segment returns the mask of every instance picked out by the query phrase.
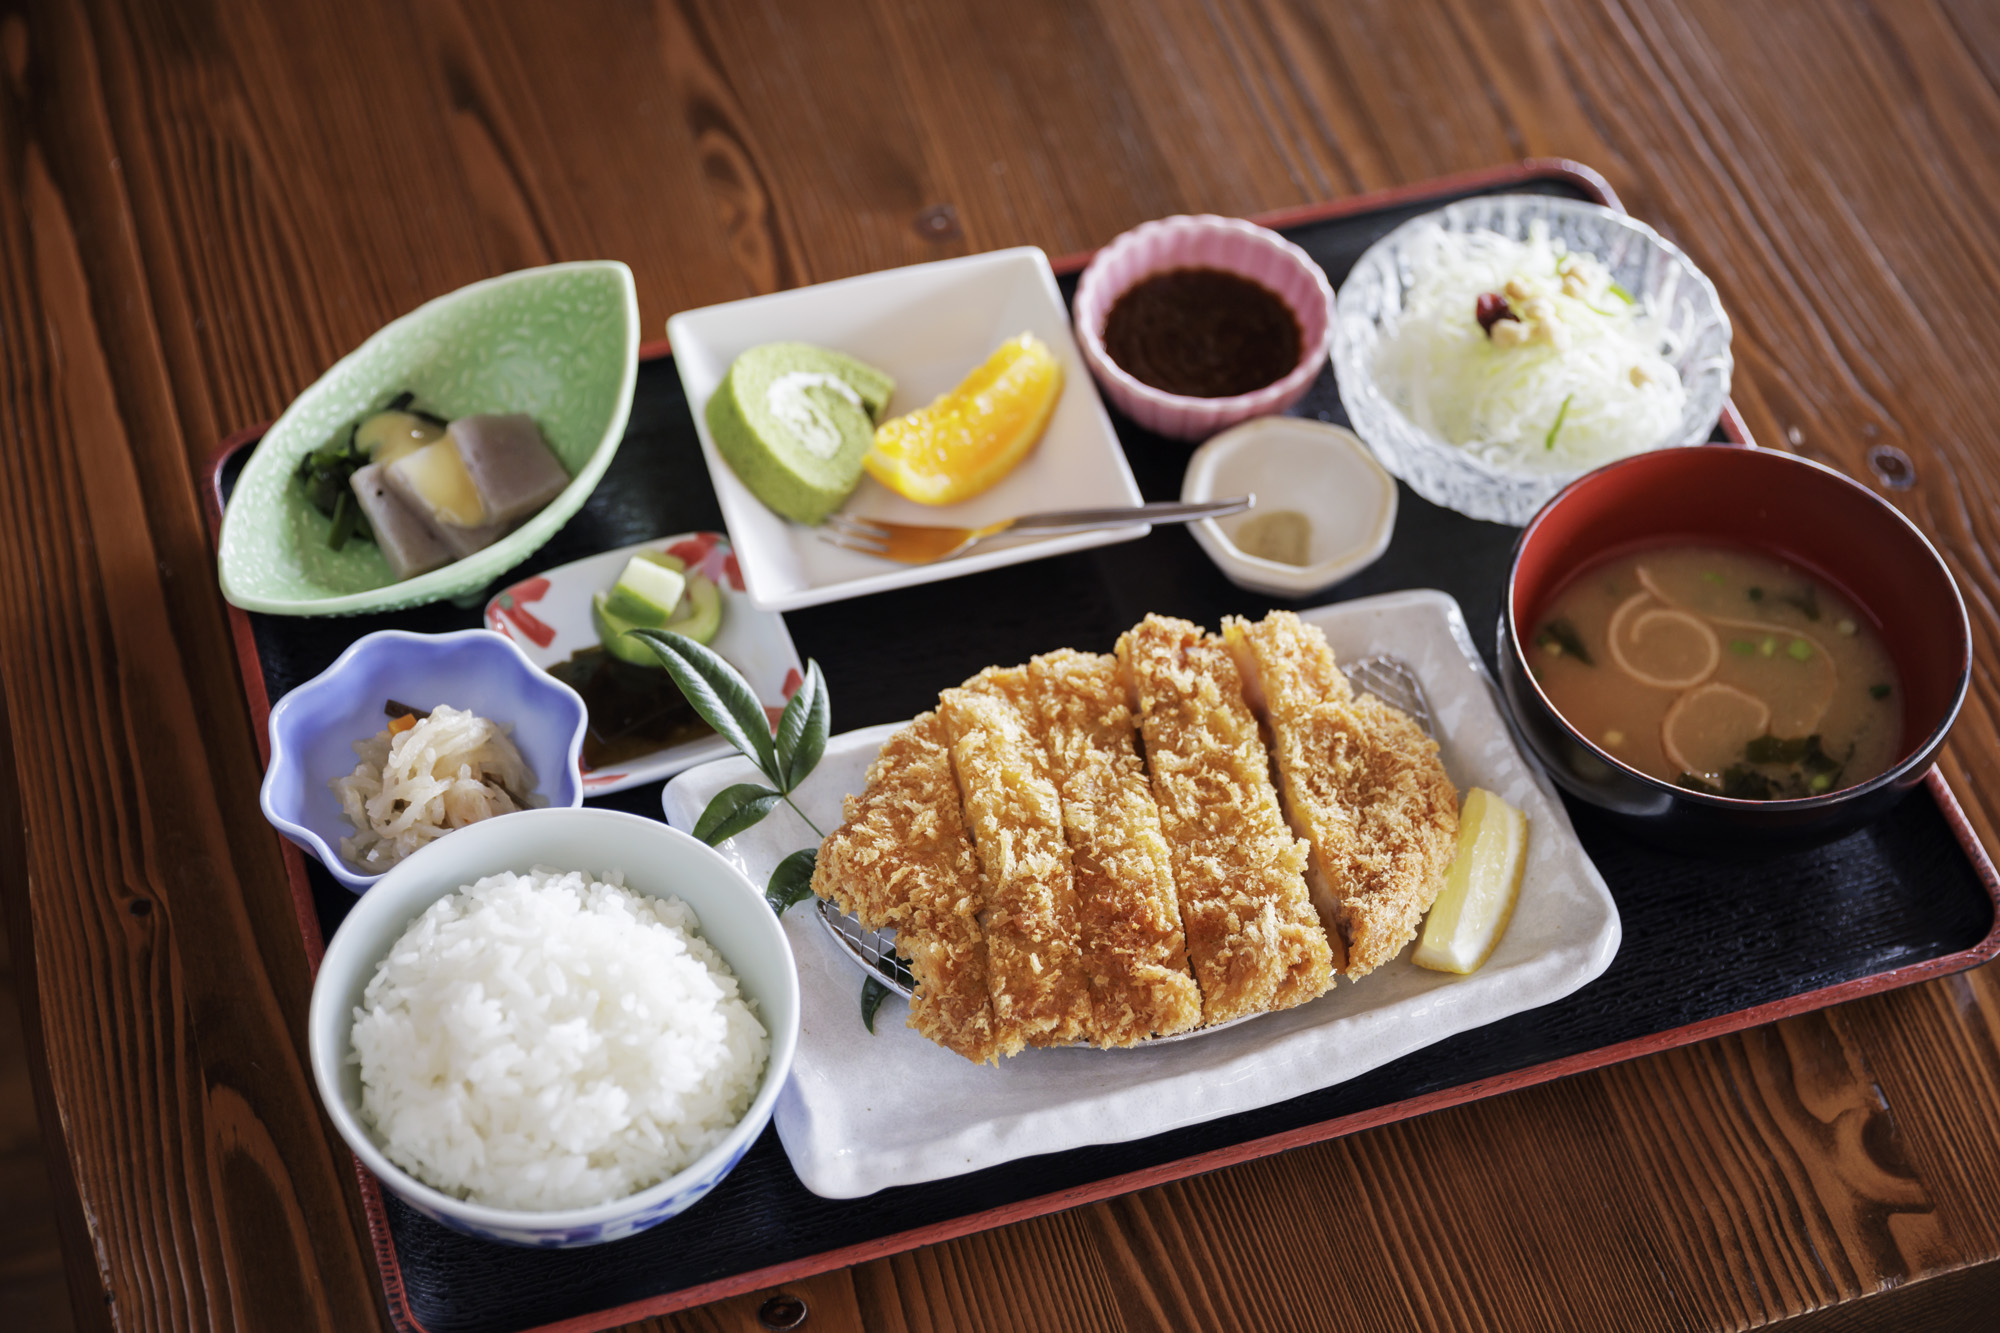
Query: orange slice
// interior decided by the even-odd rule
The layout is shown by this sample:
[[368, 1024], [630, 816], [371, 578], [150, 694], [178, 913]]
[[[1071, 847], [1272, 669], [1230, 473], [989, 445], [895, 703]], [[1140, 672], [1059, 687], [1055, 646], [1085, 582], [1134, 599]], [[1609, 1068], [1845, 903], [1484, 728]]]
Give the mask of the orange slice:
[[863, 464], [870, 475], [902, 496], [926, 504], [950, 504], [977, 495], [1001, 480], [1031, 452], [1046, 428], [1063, 383], [1062, 365], [1043, 341], [1025, 333], [1006, 342], [959, 385], [924, 408], [881, 425]]

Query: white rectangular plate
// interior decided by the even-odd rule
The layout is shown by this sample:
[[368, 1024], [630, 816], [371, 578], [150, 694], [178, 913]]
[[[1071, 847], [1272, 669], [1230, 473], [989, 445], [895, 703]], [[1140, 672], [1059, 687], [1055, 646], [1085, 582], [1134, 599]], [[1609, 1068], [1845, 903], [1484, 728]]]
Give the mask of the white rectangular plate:
[[[909, 1031], [902, 1000], [885, 1000], [871, 1036], [858, 1018], [861, 970], [837, 948], [807, 905], [793, 908], [784, 922], [802, 977], [804, 1023], [793, 1074], [774, 1117], [783, 1143], [804, 1185], [824, 1197], [857, 1197], [889, 1186], [934, 1180], [1035, 1154], [1144, 1137], [1274, 1103], [1344, 1081], [1431, 1043], [1566, 996], [1603, 973], [1621, 941], [1620, 917], [1602, 879], [1577, 841], [1562, 807], [1515, 746], [1455, 602], [1442, 592], [1413, 590], [1305, 611], [1345, 661], [1386, 653], [1412, 668], [1430, 702], [1446, 769], [1460, 790], [1483, 786], [1524, 811], [1529, 825], [1528, 860], [1519, 902], [1506, 934], [1485, 967], [1465, 978], [1422, 970], [1405, 955], [1356, 983], [1341, 982], [1315, 1002], [1189, 1040], [1133, 1050], [1035, 1049], [991, 1067], [974, 1065]], [[825, 830], [838, 824], [841, 795], [862, 790], [865, 770], [892, 726], [837, 737], [800, 795], [802, 808]], [[783, 855], [816, 841], [795, 813], [781, 811], [720, 848], [760, 887]], [[751, 777], [748, 764], [737, 758], [684, 772], [664, 789], [668, 822], [688, 829], [715, 791]]]
[[897, 381], [890, 414], [909, 413], [951, 389], [1007, 339], [1028, 331], [1045, 341], [1064, 368], [1064, 387], [1043, 439], [1024, 462], [989, 491], [953, 506], [927, 506], [904, 500], [866, 475], [843, 509], [850, 514], [919, 523], [976, 525], [1045, 510], [1142, 504], [1142, 498], [1091, 377], [1074, 343], [1064, 302], [1045, 254], [1038, 248], [1022, 247], [874, 273], [686, 312], [668, 320], [669, 339], [706, 462], [752, 598], [759, 606], [783, 611], [942, 579], [1140, 537], [1150, 530], [1142, 525], [986, 547], [968, 556], [925, 566], [908, 566], [834, 546], [763, 506], [718, 455], [707, 427], [705, 404], [736, 356], [752, 346], [775, 341], [806, 341], [846, 353], [884, 370]]

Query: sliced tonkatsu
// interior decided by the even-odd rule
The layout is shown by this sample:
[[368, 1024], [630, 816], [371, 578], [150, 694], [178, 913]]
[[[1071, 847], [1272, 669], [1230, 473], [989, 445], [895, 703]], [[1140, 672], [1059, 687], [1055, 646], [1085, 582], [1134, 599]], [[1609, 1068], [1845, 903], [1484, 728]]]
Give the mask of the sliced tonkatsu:
[[1189, 969], [1171, 858], [1146, 770], [1136, 748], [1136, 721], [1115, 656], [1063, 650], [1034, 658], [1027, 670], [1040, 732], [1061, 803], [1062, 823], [1070, 851], [1085, 966], [1089, 973], [1093, 1010], [1092, 1042], [1105, 1046], [1122, 1046], [1191, 1029], [1202, 1021], [1201, 996]]
[[916, 982], [908, 1024], [927, 1038], [978, 1063], [1021, 1051], [1026, 1039], [1016, 1026], [994, 1023], [985, 944], [978, 918], [984, 904], [970, 835], [963, 818], [944, 725], [936, 712], [927, 712], [888, 738], [869, 772], [864, 793], [844, 800], [844, 824], [822, 843], [812, 882], [813, 890], [874, 929], [894, 929]]
[[1092, 1012], [1086, 970], [1082, 964], [1075, 893], [1059, 798], [1029, 716], [1016, 701], [1028, 698], [1024, 668], [989, 673], [962, 688], [943, 691], [938, 712], [946, 731], [966, 825], [971, 832], [984, 907], [979, 921], [987, 944], [988, 978], [995, 1022], [1004, 1031], [1018, 1030], [1031, 1045], [1063, 1045], [1089, 1036]]
[[1345, 974], [1356, 979], [1395, 957], [1413, 938], [1442, 885], [1454, 853], [1458, 826], [1458, 796], [1438, 757], [1438, 748], [1407, 715], [1371, 695], [1353, 693], [1321, 631], [1288, 612], [1273, 612], [1258, 624], [1231, 617], [1223, 628], [1252, 700], [1267, 726], [1287, 816], [1312, 847], [1307, 879], [1326, 932], [1346, 944]]
[[1118, 640], [1118, 658], [1139, 713], [1151, 783], [1171, 856], [1190, 962], [1202, 994], [1204, 1022], [1214, 1024], [1247, 1014], [1290, 1007], [1318, 996], [1332, 984], [1331, 949], [1303, 877], [1308, 847], [1293, 836], [1280, 810], [1257, 720], [1246, 702], [1238, 667], [1222, 641], [1185, 621], [1150, 615]]

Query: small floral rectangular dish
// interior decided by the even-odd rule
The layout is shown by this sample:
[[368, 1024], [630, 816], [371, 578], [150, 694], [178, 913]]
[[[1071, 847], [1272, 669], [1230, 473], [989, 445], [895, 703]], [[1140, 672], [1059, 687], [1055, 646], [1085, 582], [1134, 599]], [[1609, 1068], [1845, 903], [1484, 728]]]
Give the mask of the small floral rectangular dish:
[[[661, 553], [683, 563], [688, 574], [707, 578], [720, 594], [721, 621], [708, 645], [735, 666], [749, 682], [774, 721], [803, 680], [803, 666], [781, 615], [757, 607], [746, 594], [737, 554], [726, 536], [709, 531], [663, 537], [575, 561], [502, 589], [487, 602], [483, 624], [513, 641], [534, 664], [546, 671], [559, 668], [579, 652], [600, 646], [592, 612], [592, 595], [612, 589], [631, 558], [641, 551]], [[702, 727], [701, 735], [633, 753], [628, 743], [614, 760], [590, 761], [595, 745], [587, 738], [582, 786], [586, 796], [602, 795], [670, 776], [686, 768], [734, 754], [729, 744]], [[580, 684], [587, 705], [598, 703], [591, 730], [599, 741], [609, 728], [602, 697]], [[662, 669], [657, 682], [664, 703], [678, 704], [678, 689]]]

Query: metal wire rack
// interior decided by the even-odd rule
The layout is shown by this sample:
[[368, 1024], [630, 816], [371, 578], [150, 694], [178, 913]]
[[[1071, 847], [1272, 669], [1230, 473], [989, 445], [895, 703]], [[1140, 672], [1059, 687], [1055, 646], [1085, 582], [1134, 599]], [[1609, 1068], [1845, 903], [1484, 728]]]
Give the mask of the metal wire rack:
[[[874, 931], [823, 898], [816, 903], [821, 921], [836, 944], [863, 970], [874, 975], [889, 991], [908, 999], [916, 983], [906, 960], [897, 953], [894, 931]], [[1428, 736], [1435, 738], [1435, 726], [1430, 706], [1413, 671], [1399, 659], [1384, 655], [1360, 659], [1342, 668], [1352, 687], [1373, 695], [1408, 714]], [[1149, 1038], [1144, 1044], [1160, 1044], [1220, 1030], [1244, 1019], [1165, 1037]]]

